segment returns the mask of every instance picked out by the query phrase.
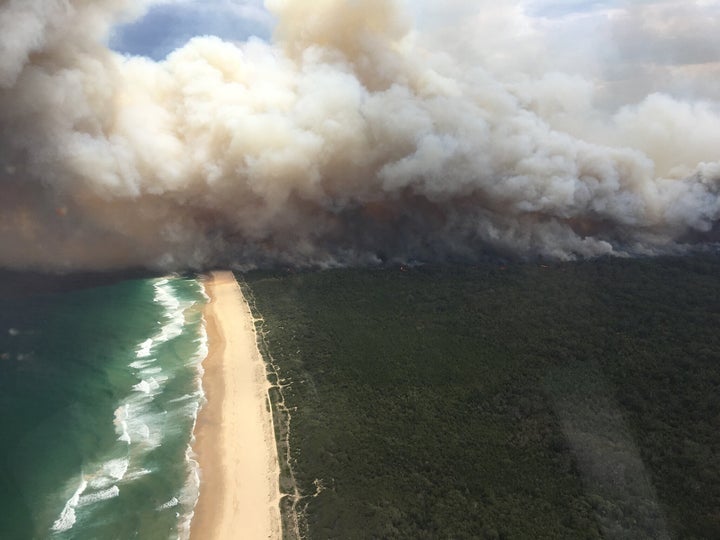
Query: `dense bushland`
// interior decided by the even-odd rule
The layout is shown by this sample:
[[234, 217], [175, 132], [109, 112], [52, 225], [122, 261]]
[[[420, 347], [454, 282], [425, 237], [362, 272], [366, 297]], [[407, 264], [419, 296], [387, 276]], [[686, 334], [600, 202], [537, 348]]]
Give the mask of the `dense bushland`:
[[240, 276], [254, 298], [254, 308], [263, 317], [268, 349], [285, 385], [284, 396], [291, 415], [290, 446], [294, 471], [303, 497], [299, 505], [305, 535], [311, 538], [661, 538], [720, 538], [720, 260], [710, 257], [620, 260], [613, 259], [557, 264], [524, 264], [332, 270], [320, 272], [254, 272]]

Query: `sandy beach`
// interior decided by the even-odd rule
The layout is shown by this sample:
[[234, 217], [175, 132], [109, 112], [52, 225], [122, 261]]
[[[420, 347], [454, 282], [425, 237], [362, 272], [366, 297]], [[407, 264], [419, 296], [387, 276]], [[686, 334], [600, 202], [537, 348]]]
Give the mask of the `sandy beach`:
[[211, 298], [204, 313], [209, 341], [209, 353], [204, 362], [203, 386], [207, 400], [198, 417], [193, 448], [200, 465], [200, 494], [191, 526], [191, 540], [226, 540], [281, 539], [279, 476], [280, 472], [268, 397], [268, 384], [264, 362], [258, 350], [252, 315], [232, 272], [212, 272], [205, 281], [206, 292]]

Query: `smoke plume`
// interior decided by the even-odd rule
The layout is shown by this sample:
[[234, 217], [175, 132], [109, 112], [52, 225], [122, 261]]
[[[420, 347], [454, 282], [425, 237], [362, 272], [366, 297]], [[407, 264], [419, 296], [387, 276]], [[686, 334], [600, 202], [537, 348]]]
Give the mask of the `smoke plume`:
[[116, 54], [105, 45], [113, 25], [142, 13], [143, 2], [128, 0], [5, 0], [0, 3], [0, 266], [13, 268], [78, 269], [129, 267], [198, 268], [218, 264], [352, 264], [387, 259], [477, 258], [488, 252], [557, 258], [674, 252], [711, 242], [720, 216], [720, 117], [716, 101], [684, 101], [657, 93], [608, 114], [594, 105], [592, 84], [575, 75], [549, 72], [536, 76], [504, 76], [472, 55], [436, 50], [399, 2], [387, 0], [266, 0], [277, 21], [273, 42], [228, 43], [215, 38], [196, 38], [161, 62]]

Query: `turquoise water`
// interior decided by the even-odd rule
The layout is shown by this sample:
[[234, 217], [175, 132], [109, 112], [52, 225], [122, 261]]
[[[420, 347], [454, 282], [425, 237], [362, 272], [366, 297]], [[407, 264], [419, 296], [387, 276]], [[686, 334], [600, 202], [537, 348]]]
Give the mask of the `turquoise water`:
[[126, 279], [95, 286], [62, 284], [51, 292], [39, 293], [30, 282], [0, 290], [0, 517], [0, 539], [128, 539], [185, 538], [197, 495], [197, 473], [188, 447], [197, 412], [203, 398], [199, 380], [200, 362], [207, 351], [201, 312], [205, 299], [201, 285], [195, 279], [171, 277], [147, 279]]

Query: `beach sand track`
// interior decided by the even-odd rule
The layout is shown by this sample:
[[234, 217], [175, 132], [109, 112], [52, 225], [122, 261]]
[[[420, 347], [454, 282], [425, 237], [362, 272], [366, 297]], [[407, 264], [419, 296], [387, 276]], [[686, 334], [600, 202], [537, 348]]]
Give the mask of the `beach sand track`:
[[278, 539], [282, 537], [279, 504], [281, 496], [279, 485], [280, 470], [268, 394], [269, 386], [265, 364], [258, 350], [254, 323], [248, 306], [231, 271], [211, 272], [204, 282], [209, 301], [204, 313], [209, 343], [209, 353], [203, 364], [203, 386], [207, 401], [199, 413], [193, 447], [200, 465], [200, 494], [191, 525], [191, 539], [196, 540]]

